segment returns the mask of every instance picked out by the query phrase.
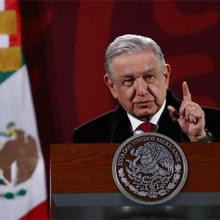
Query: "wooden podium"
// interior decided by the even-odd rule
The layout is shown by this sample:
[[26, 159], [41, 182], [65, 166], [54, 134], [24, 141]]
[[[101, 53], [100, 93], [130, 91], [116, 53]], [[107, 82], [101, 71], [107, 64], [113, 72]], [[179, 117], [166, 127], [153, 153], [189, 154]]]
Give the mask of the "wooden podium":
[[113, 156], [119, 144], [55, 144], [50, 146], [51, 172], [51, 185], [52, 217], [65, 219], [138, 219], [137, 216], [142, 216], [142, 219], [148, 216], [155, 217], [152, 219], [158, 219], [162, 216], [169, 218], [200, 219], [220, 219], [220, 143], [205, 144], [197, 143], [192, 143], [188, 144], [180, 144], [187, 158], [189, 169], [187, 181], [180, 193], [172, 199], [162, 205], [146, 206], [137, 204], [124, 197], [117, 189], [112, 178], [112, 168], [111, 170]]

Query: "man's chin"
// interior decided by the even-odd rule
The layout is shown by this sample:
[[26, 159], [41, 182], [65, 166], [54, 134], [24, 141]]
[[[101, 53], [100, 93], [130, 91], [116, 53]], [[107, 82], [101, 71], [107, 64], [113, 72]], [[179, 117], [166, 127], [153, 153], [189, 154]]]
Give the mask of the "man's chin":
[[148, 120], [152, 117], [151, 116], [155, 114], [155, 112], [153, 111], [148, 111], [150, 110], [146, 111], [147, 110], [143, 111], [136, 112], [135, 117], [141, 120]]

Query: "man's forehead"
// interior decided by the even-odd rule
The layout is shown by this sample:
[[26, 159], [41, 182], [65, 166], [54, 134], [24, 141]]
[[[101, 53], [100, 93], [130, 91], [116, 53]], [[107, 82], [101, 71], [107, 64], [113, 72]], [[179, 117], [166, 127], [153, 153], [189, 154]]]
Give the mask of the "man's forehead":
[[153, 68], [153, 66], [157, 65], [160, 63], [156, 56], [151, 52], [142, 51], [142, 52], [131, 54], [125, 54], [115, 57], [112, 61], [112, 68], [114, 72], [117, 71], [121, 71], [130, 72], [135, 71], [133, 72], [140, 71], [145, 72]]
[[112, 64], [119, 64], [117, 63], [123, 64], [124, 62], [133, 61], [135, 62], [135, 60], [143, 59], [147, 59], [149, 57], [153, 57], [157, 59], [156, 55], [154, 53], [151, 49], [147, 49], [139, 51], [138, 51], [127, 53], [123, 53], [114, 57], [112, 60]]

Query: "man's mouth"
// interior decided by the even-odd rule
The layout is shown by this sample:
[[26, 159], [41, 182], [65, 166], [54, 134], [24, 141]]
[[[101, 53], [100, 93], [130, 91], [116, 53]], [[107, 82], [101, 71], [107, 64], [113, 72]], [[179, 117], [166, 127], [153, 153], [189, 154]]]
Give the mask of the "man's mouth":
[[148, 101], [144, 101], [134, 102], [134, 104], [139, 105], [147, 105], [153, 102], [153, 100], [146, 100]]
[[153, 101], [142, 101], [144, 102], [140, 101], [142, 102], [135, 102], [134, 104], [139, 108], [148, 108], [152, 106]]

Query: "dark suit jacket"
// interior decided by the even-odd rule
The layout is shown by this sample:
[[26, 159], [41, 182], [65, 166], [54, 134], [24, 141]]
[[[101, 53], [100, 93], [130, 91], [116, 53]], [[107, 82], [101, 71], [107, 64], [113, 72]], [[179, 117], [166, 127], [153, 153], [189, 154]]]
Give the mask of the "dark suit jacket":
[[[104, 114], [93, 120], [85, 124], [74, 130], [73, 137], [73, 142], [76, 143], [120, 143], [128, 138], [133, 135], [131, 125], [126, 112], [120, 105], [115, 110]], [[157, 132], [165, 135], [177, 142], [189, 142], [188, 137], [182, 132], [180, 127], [178, 123], [173, 121], [170, 116], [167, 107], [169, 105], [171, 105], [177, 109], [179, 109], [181, 103], [176, 99], [172, 93], [168, 89], [166, 100], [166, 106], [160, 118], [158, 127]], [[208, 108], [203, 108], [205, 113], [206, 125], [205, 127], [212, 133], [214, 142], [220, 141], [220, 110]]]

